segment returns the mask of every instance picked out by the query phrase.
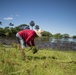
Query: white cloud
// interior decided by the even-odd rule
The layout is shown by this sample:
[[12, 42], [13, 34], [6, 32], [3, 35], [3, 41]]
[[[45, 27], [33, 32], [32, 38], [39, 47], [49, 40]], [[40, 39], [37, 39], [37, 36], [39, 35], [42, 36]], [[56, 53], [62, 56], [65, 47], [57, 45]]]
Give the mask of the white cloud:
[[8, 18], [4, 18], [4, 20], [12, 20], [14, 18], [10, 17], [6, 17]]

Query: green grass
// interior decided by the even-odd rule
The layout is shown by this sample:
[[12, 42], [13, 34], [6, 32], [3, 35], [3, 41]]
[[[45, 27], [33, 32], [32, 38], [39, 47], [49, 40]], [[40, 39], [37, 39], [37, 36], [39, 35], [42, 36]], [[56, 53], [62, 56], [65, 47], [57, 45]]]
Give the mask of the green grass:
[[15, 48], [9, 47], [0, 47], [0, 75], [76, 75], [76, 52], [74, 51], [66, 51], [54, 50], [50, 50], [52, 49], [46, 50], [47, 49], [40, 50], [35, 54], [34, 55], [30, 49], [30, 51], [26, 51], [29, 49], [27, 47], [25, 50], [26, 56], [26, 60], [22, 60], [22, 56], [20, 52], [21, 51]]

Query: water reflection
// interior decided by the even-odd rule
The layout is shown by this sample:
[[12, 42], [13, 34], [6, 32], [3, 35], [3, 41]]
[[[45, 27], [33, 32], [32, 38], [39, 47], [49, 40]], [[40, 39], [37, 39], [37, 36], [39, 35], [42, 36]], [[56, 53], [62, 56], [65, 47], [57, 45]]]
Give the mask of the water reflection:
[[57, 42], [76, 42], [76, 39], [71, 38], [67, 38], [57, 39], [53, 38], [49, 41], [54, 42], [56, 43]]
[[57, 39], [53, 38], [44, 38], [40, 40], [36, 39], [36, 46], [40, 49], [50, 49], [48, 48], [59, 50], [72, 50], [76, 51], [76, 39], [68, 38]]

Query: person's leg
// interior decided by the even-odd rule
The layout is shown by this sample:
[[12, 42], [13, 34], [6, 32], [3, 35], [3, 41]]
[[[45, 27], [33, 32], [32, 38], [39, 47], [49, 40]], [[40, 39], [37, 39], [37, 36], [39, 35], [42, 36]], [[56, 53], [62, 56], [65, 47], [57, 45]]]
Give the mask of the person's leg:
[[20, 49], [22, 57], [22, 58], [24, 61], [26, 56], [25, 53], [25, 47], [23, 39], [20, 39], [20, 45], [21, 45]]
[[21, 45], [19, 49], [20, 49], [23, 61], [25, 59], [25, 55], [26, 57], [24, 50], [26, 49], [24, 49], [26, 45], [25, 44], [24, 39], [20, 36], [18, 35], [20, 34], [16, 34], [16, 36], [18, 40], [18, 41], [20, 44]]
[[17, 33], [16, 36], [18, 41], [21, 46], [22, 49], [25, 48], [26, 44], [23, 38]]

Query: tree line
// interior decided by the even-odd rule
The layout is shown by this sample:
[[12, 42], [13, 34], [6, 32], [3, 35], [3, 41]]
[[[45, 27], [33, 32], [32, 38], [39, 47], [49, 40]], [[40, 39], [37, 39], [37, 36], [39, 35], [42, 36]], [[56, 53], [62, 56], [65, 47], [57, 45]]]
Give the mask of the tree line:
[[[32, 28], [29, 28], [33, 30], [34, 26], [36, 30], [39, 30], [40, 29], [39, 25], [35, 25], [35, 22], [34, 21], [30, 21], [29, 25], [25, 24], [21, 24], [15, 27], [14, 28], [14, 24], [13, 23], [9, 23], [9, 26], [3, 27], [5, 28], [0, 27], [0, 37], [7, 37], [5, 38], [11, 37], [15, 37], [16, 33], [21, 30], [25, 29], [28, 25], [30, 27]], [[58, 39], [63, 38], [70, 38], [70, 35], [66, 33], [67, 34], [63, 34], [59, 33], [53, 34], [48, 31], [44, 31], [42, 34], [43, 37], [53, 37]], [[73, 36], [72, 37], [72, 38], [76, 38], [76, 35], [75, 35]], [[2, 25], [2, 22], [0, 20], [0, 25]]]

